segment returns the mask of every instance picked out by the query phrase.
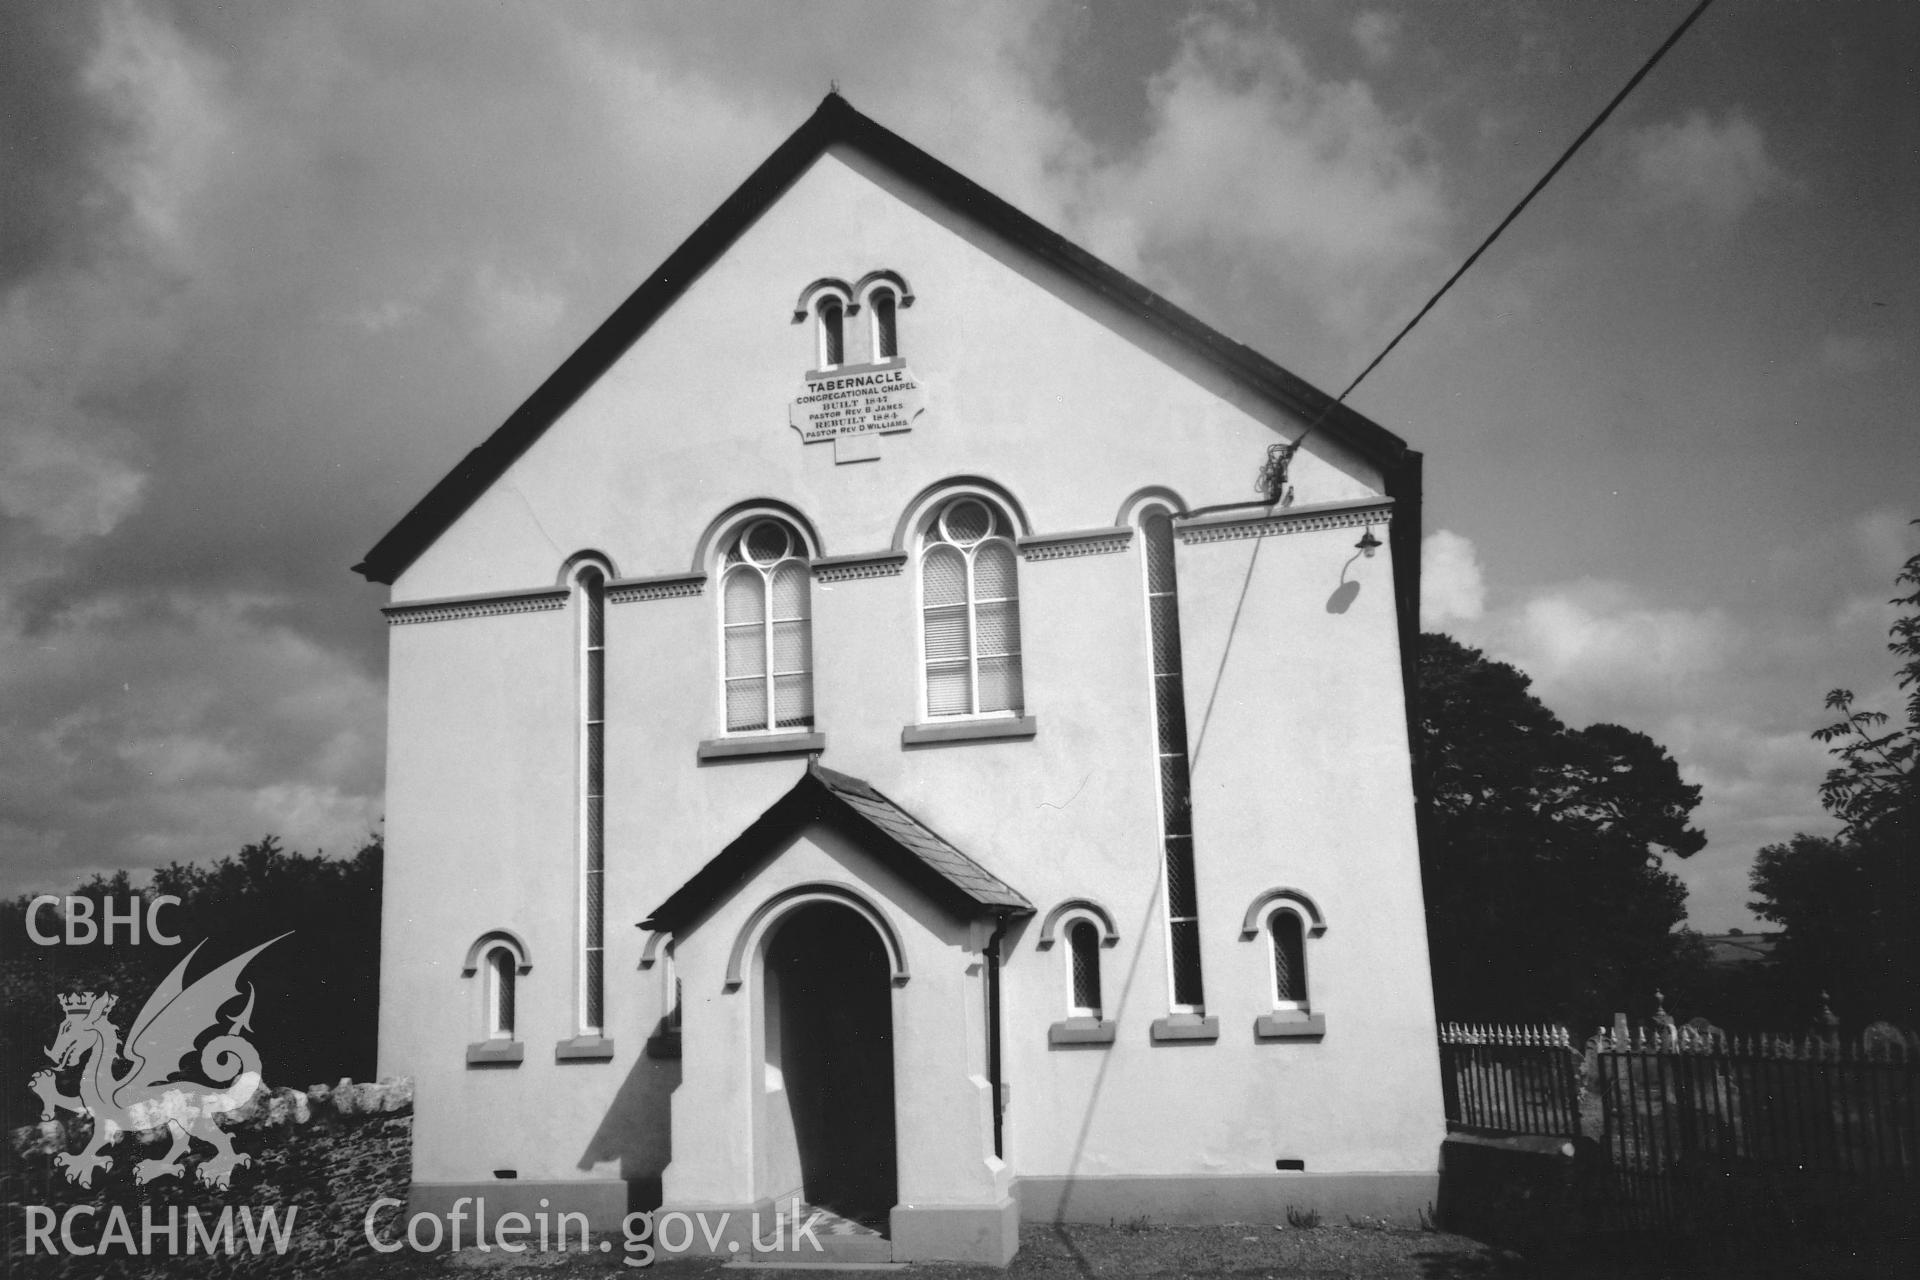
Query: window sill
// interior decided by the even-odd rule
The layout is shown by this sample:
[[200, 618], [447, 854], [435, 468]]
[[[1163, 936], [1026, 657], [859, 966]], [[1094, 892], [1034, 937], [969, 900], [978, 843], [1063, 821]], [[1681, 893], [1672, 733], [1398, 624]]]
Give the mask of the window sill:
[[1038, 729], [1036, 717], [1024, 715], [1017, 717], [987, 718], [957, 718], [951, 721], [933, 721], [905, 726], [901, 734], [902, 747], [906, 747], [981, 740], [1021, 740], [1034, 738]]
[[1253, 1028], [1256, 1040], [1321, 1039], [1325, 1033], [1325, 1014], [1310, 1014], [1300, 1011], [1278, 1011], [1257, 1017]]
[[492, 1039], [484, 1042], [472, 1043], [467, 1046], [466, 1061], [471, 1066], [505, 1065], [510, 1066], [519, 1064], [524, 1059], [524, 1045], [518, 1041], [502, 1039]]
[[582, 1035], [558, 1042], [555, 1052], [556, 1061], [605, 1061], [613, 1059], [614, 1045], [612, 1039], [591, 1035]]
[[822, 732], [784, 732], [764, 735], [745, 735], [708, 739], [699, 744], [696, 754], [700, 761], [758, 756], [788, 755], [824, 751], [826, 738]]
[[1215, 1042], [1219, 1036], [1219, 1017], [1193, 1014], [1173, 1014], [1154, 1021], [1151, 1026], [1151, 1040], [1156, 1043], [1203, 1042]]
[[682, 1055], [681, 1033], [677, 1031], [669, 1032], [662, 1031], [649, 1038], [646, 1044], [646, 1055], [649, 1059], [662, 1060], [679, 1060]]
[[1114, 1043], [1116, 1036], [1116, 1023], [1110, 1020], [1088, 1017], [1072, 1017], [1052, 1024], [1049, 1029], [1049, 1043], [1053, 1045], [1101, 1045]]

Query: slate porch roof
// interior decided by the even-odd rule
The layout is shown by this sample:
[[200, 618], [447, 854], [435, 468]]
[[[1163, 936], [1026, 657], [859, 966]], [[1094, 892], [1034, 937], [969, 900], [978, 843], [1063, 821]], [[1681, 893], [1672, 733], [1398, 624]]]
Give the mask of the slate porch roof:
[[765, 863], [780, 843], [816, 821], [833, 827], [941, 904], [963, 916], [1032, 914], [1035, 909], [1029, 900], [865, 781], [812, 762], [793, 788], [663, 902], [640, 924], [655, 931], [674, 932], [683, 928]]

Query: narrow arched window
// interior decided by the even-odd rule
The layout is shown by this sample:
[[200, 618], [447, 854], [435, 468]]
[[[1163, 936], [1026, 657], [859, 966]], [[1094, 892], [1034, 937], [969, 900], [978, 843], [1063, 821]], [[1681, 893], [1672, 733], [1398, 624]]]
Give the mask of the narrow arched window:
[[578, 1029], [583, 1035], [598, 1036], [603, 1026], [604, 960], [605, 631], [605, 573], [590, 563], [575, 574], [580, 652], [579, 718], [581, 739], [581, 762], [579, 808], [581, 953], [579, 981]]
[[507, 1066], [523, 1061], [524, 1047], [517, 1035], [517, 983], [530, 969], [524, 945], [516, 936], [502, 929], [481, 935], [468, 950], [462, 969], [463, 976], [477, 979], [478, 1006], [473, 1020], [480, 1037], [467, 1045], [466, 1060], [470, 1066], [484, 1067]]
[[1164, 865], [1172, 1006], [1175, 1011], [1201, 1012], [1204, 1008], [1199, 922], [1177, 582], [1171, 512], [1157, 505], [1141, 512], [1149, 641], [1149, 673], [1152, 684]]
[[1273, 912], [1268, 919], [1273, 954], [1274, 1004], [1275, 1009], [1303, 1009], [1308, 1007], [1308, 992], [1303, 930], [1300, 917], [1292, 911], [1281, 909]]
[[510, 1040], [514, 1038], [515, 1014], [515, 986], [517, 963], [515, 956], [506, 946], [496, 946], [488, 952], [486, 960], [486, 976], [487, 1035], [490, 1040]]
[[1099, 929], [1090, 921], [1082, 919], [1073, 922], [1066, 931], [1071, 969], [1070, 1016], [1100, 1018], [1102, 1014]]
[[921, 561], [926, 708], [929, 717], [1022, 712], [1023, 700], [1018, 589], [1012, 523], [998, 506], [978, 496], [964, 495], [945, 502], [923, 530]]
[[668, 943], [664, 952], [663, 983], [663, 1000], [666, 1006], [665, 1027], [668, 1032], [678, 1034], [682, 1028], [683, 986], [677, 971], [673, 943]]
[[820, 300], [817, 309], [819, 340], [819, 359], [821, 368], [826, 369], [837, 367], [844, 362], [844, 328], [845, 306], [837, 297], [829, 296]]
[[749, 522], [729, 545], [724, 558], [723, 621], [725, 725], [729, 733], [804, 729], [813, 725], [808, 547], [797, 531], [785, 521], [764, 516]]
[[883, 288], [874, 291], [870, 296], [869, 304], [873, 331], [873, 357], [876, 362], [896, 359], [899, 354], [897, 326], [897, 295], [890, 289]]

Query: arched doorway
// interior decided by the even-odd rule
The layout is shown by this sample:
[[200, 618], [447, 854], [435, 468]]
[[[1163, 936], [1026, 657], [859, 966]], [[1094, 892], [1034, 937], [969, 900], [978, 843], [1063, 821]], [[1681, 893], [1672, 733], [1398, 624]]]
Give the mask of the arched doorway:
[[871, 924], [851, 908], [829, 902], [813, 902], [796, 909], [778, 924], [765, 945], [767, 1065], [780, 1073], [806, 1201], [885, 1232], [896, 1195], [891, 969], [882, 941]]

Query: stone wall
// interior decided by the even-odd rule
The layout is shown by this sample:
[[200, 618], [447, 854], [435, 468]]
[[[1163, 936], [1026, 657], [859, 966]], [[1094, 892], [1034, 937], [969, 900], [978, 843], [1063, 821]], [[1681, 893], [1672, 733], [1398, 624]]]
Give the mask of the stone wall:
[[[8, 1137], [1, 1174], [7, 1275], [26, 1277], [226, 1277], [326, 1275], [373, 1251], [363, 1229], [368, 1209], [381, 1196], [405, 1200], [411, 1172], [412, 1085], [409, 1079], [360, 1084], [345, 1079], [333, 1086], [264, 1090], [226, 1125], [236, 1150], [251, 1157], [225, 1190], [204, 1186], [195, 1175], [211, 1149], [198, 1142], [184, 1159], [185, 1175], [135, 1185], [134, 1163], [163, 1154], [167, 1141], [157, 1132], [127, 1135], [107, 1149], [114, 1165], [94, 1175], [91, 1189], [72, 1185], [53, 1161], [61, 1151], [79, 1151], [91, 1137], [91, 1119], [68, 1117], [14, 1130]], [[260, 1223], [266, 1210], [295, 1217], [285, 1254], [277, 1253], [269, 1236], [258, 1255], [248, 1246], [245, 1222]], [[194, 1212], [211, 1232], [223, 1213], [230, 1213], [236, 1250], [208, 1255], [202, 1242], [188, 1239], [188, 1222]], [[49, 1208], [55, 1216], [52, 1256], [37, 1241], [32, 1256], [26, 1253], [29, 1207]], [[102, 1248], [100, 1253], [76, 1256], [61, 1245], [61, 1221], [72, 1221], [75, 1242]], [[131, 1240], [130, 1250], [114, 1234], [122, 1214]], [[94, 1213], [65, 1217], [72, 1206], [92, 1206]], [[142, 1248], [144, 1226], [150, 1221], [157, 1229]], [[179, 1224], [171, 1241], [164, 1229], [170, 1220]], [[402, 1219], [389, 1212], [383, 1230]]]

